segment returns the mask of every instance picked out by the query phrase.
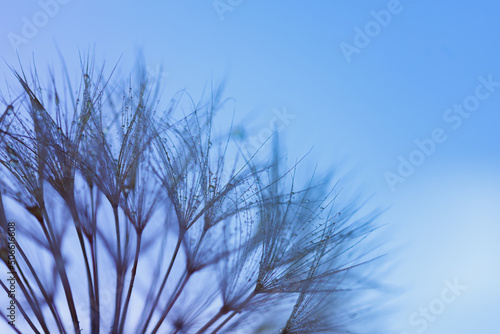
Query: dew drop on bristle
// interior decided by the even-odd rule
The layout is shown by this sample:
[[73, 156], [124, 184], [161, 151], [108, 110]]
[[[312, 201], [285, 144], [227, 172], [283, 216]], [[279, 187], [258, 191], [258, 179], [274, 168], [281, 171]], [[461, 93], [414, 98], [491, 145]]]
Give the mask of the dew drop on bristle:
[[15, 168], [19, 166], [19, 160], [15, 159], [11, 159], [9, 162], [10, 165]]

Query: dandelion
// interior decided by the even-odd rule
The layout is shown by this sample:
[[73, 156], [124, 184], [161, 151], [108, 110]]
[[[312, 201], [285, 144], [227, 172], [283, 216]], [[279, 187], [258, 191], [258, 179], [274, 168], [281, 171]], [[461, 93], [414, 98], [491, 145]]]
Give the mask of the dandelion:
[[[18, 254], [13, 272], [19, 288], [14, 300], [21, 317], [13, 330], [24, 333], [168, 333], [340, 333], [348, 330], [352, 313], [360, 311], [352, 302], [361, 283], [353, 273], [367, 262], [366, 256], [356, 256], [360, 241], [373, 230], [375, 216], [358, 217], [356, 207], [341, 207], [336, 201], [339, 191], [327, 182], [317, 183], [314, 175], [301, 187], [297, 164], [288, 169], [276, 140], [271, 159], [261, 159], [262, 152], [248, 152], [238, 149], [246, 136], [230, 136], [245, 131], [239, 127], [222, 136], [217, 121], [218, 112], [229, 102], [222, 98], [222, 87], [215, 89], [208, 99], [196, 104], [187, 93], [181, 92], [164, 106], [157, 94], [162, 83], [152, 81], [143, 69], [136, 79], [119, 80], [104, 75], [89, 58], [82, 63], [80, 83], [50, 76], [50, 84], [42, 89], [35, 70], [30, 77], [23, 70], [12, 72], [20, 87], [18, 97], [13, 99], [14, 85], [0, 99], [4, 111], [0, 116], [0, 257], [7, 268], [8, 221], [18, 220], [16, 247]], [[5, 310], [0, 310], [0, 316], [7, 321]]]

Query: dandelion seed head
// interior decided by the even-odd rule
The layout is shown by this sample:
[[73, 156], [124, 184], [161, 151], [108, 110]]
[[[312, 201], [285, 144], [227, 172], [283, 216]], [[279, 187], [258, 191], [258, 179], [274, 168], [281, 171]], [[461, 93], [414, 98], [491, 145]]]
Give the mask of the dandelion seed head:
[[[44, 298], [47, 305], [64, 306], [64, 295], [70, 292], [62, 279], [66, 269], [72, 277], [88, 278], [86, 284], [69, 284], [80, 289], [90, 288], [89, 293], [74, 293], [76, 302], [81, 303], [80, 295], [88, 296], [83, 307], [91, 310], [92, 295], [100, 288], [101, 325], [86, 315], [76, 314], [62, 327], [89, 328], [96, 333], [108, 328], [117, 331], [152, 332], [155, 325], [160, 332], [197, 332], [219, 309], [222, 314], [204, 332], [213, 332], [220, 324], [228, 332], [251, 332], [259, 326], [251, 317], [266, 312], [278, 321], [283, 333], [310, 333], [334, 322], [324, 310], [338, 310], [322, 300], [337, 294], [336, 289], [344, 277], [333, 273], [344, 265], [339, 254], [358, 233], [334, 231], [332, 217], [320, 213], [331, 205], [323, 188], [307, 187], [302, 191], [294, 179], [295, 170], [287, 171], [277, 151], [268, 162], [240, 156], [225, 147], [247, 138], [246, 129], [228, 130], [228, 142], [221, 141], [213, 126], [218, 92], [206, 103], [182, 105], [183, 116], [179, 119], [156, 110], [147, 100], [158, 100], [143, 82], [107, 86], [91, 66], [84, 69], [84, 88], [73, 93], [71, 111], [64, 110], [66, 94], [59, 95], [37, 85], [25, 91], [28, 97], [37, 96], [27, 107], [25, 118], [19, 110], [9, 130], [11, 138], [0, 147], [6, 173], [11, 173], [12, 189], [4, 191], [20, 202], [40, 229], [49, 231], [20, 239], [43, 247], [53, 258], [54, 272], [45, 296], [33, 282], [33, 297]], [[123, 307], [143, 301], [144, 309], [136, 328], [129, 327], [135, 319], [121, 317], [128, 312]], [[38, 308], [24, 298], [28, 315], [40, 320], [51, 316], [49, 306], [36, 315]], [[69, 259], [68, 244], [73, 250], [84, 249], [75, 266]], [[43, 93], [55, 98], [57, 107], [44, 105]], [[39, 332], [68, 332], [67, 328], [39, 328]], [[348, 224], [350, 217], [348, 212], [339, 224]], [[276, 313], [276, 304], [286, 310], [286, 314]], [[115, 276], [118, 282], [106, 282], [107, 276]], [[143, 265], [147, 258], [153, 259], [153, 265]], [[113, 305], [121, 305], [113, 318]], [[180, 296], [178, 301], [172, 287], [177, 287]], [[195, 289], [214, 292], [205, 296]], [[122, 289], [122, 301], [115, 300]], [[126, 302], [129, 286], [131, 299]], [[55, 293], [55, 286], [65, 291]], [[103, 298], [110, 291], [111, 298]], [[34, 325], [43, 326], [43, 320]], [[4, 188], [3, 175], [0, 184]]]

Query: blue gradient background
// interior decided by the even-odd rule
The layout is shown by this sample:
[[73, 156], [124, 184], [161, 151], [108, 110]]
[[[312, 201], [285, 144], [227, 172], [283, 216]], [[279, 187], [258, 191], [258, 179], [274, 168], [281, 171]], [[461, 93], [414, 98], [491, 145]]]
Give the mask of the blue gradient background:
[[[140, 49], [153, 72], [164, 65], [167, 93], [185, 88], [195, 97], [199, 96], [204, 86], [212, 80], [227, 78], [227, 95], [236, 98], [237, 119], [246, 121], [255, 134], [269, 126], [275, 108], [295, 115], [281, 132], [287, 142], [291, 161], [313, 148], [307, 159], [326, 167], [345, 160], [344, 170], [354, 169], [355, 183], [374, 195], [371, 205], [390, 208], [380, 221], [388, 224], [387, 233], [398, 260], [386, 281], [401, 287], [405, 293], [393, 300], [398, 311], [387, 315], [388, 332], [419, 333], [408, 321], [409, 316], [440, 296], [445, 280], [457, 280], [468, 288], [424, 331], [429, 334], [499, 334], [500, 305], [500, 87], [455, 131], [443, 119], [444, 111], [473, 93], [480, 75], [500, 82], [500, 4], [491, 0], [433, 2], [421, 0], [400, 0], [401, 10], [348, 64], [339, 46], [342, 42], [353, 44], [356, 26], [362, 29], [372, 18], [369, 11], [386, 9], [389, 1], [302, 1], [272, 2], [260, 0], [242, 1], [220, 19], [211, 1], [91, 1], [69, 0], [28, 43], [14, 49], [8, 39], [8, 33], [21, 34], [23, 16], [30, 20], [42, 7], [35, 1], [19, 0], [15, 2], [3, 2], [0, 14], [0, 55], [10, 64], [17, 64], [16, 51], [25, 63], [34, 55], [39, 66], [58, 63], [56, 43], [73, 69], [79, 67], [78, 52], [95, 49], [98, 60], [105, 59], [111, 67], [122, 55], [120, 63], [125, 68], [132, 66]], [[407, 157], [416, 147], [413, 140], [426, 138], [439, 126], [449, 136], [393, 193], [385, 180], [384, 173], [397, 170], [399, 154]], [[1, 73], [11, 80], [7, 67], [1, 63]]]

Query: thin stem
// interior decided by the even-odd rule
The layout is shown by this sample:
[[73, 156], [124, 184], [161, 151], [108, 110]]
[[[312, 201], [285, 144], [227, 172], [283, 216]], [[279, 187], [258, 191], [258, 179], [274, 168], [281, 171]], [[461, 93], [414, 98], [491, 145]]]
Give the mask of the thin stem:
[[215, 333], [219, 330], [237, 314], [241, 309], [242, 308], [256, 296], [257, 292], [254, 290], [240, 305], [236, 310], [231, 310], [230, 308], [226, 307], [223, 306], [216, 315], [215, 315], [195, 334], [200, 334], [204, 332], [208, 329], [215, 323], [223, 316], [228, 313], [228, 312], [233, 311], [233, 314], [231, 315], [216, 328], [213, 333]]
[[62, 255], [58, 249], [53, 251], [57, 253], [53, 255], [56, 257], [56, 267], [59, 273], [63, 288], [65, 292], [66, 298], [70, 312], [73, 322], [74, 329], [76, 334], [80, 334], [79, 320], [77, 314], [73, 296], [70, 283], [63, 263]]
[[[40, 224], [42, 230], [51, 250], [51, 254], [53, 255], [55, 263], [58, 264], [58, 257], [55, 250], [58, 247], [55, 247], [53, 239], [55, 240], [54, 234], [50, 226], [46, 226], [48, 219], [44, 221], [44, 217], [47, 216], [43, 209], [42, 212], [42, 216], [34, 215]], [[28, 301], [28, 302], [34, 311], [36, 310], [36, 306], [32, 304], [33, 302], [31, 301], [30, 294], [29, 296], [25, 290], [24, 292]], [[29, 267], [31, 266], [30, 262], [25, 258], [25, 254], [19, 246], [16, 240], [16, 243], [20, 250], [20, 252]], [[58, 270], [59, 276], [61, 277], [60, 271]], [[36, 301], [36, 296], [33, 295], [33, 296]], [[67, 297], [68, 305], [70, 305], [68, 299]], [[19, 269], [19, 264], [17, 264]], [[59, 269], [57, 266], [56, 265], [57, 269]]]
[[[57, 247], [54, 247], [53, 239], [55, 239], [53, 231], [45, 225], [48, 223], [44, 220], [43, 211], [42, 212], [42, 216], [34, 215], [42, 228], [42, 230], [51, 250], [51, 254], [53, 255], [54, 259], [54, 260], [57, 264], [57, 257], [53, 250]], [[26, 299], [27, 298], [29, 303], [33, 310], [36, 310], [36, 306], [31, 304], [30, 300], [29, 295], [26, 295]], [[25, 255], [21, 248], [20, 252], [24, 259]], [[26, 263], [30, 266], [31, 266], [30, 262], [25, 259]], [[19, 245], [16, 240], [16, 244], [19, 248]], [[36, 298], [32, 292], [34, 298], [37, 299]], [[17, 264], [19, 269], [19, 264]]]
[[91, 319], [94, 319], [94, 308], [95, 300], [93, 282], [90, 266], [89, 260], [87, 254], [83, 235], [79, 216], [76, 207], [75, 199], [73, 194], [70, 194], [68, 199], [70, 211], [72, 215], [80, 246], [80, 248], [84, 258], [87, 280], [89, 299]]
[[238, 311], [234, 310], [223, 322], [221, 322], [213, 332], [213, 334], [215, 334], [223, 327], [235, 316], [238, 314]]
[[92, 214], [92, 234], [91, 247], [92, 265], [94, 281], [94, 290], [95, 304], [93, 305], [94, 313], [92, 313], [93, 316], [91, 320], [93, 334], [98, 334], [100, 330], [100, 309], [99, 286], [98, 265], [97, 258], [98, 260], [97, 241], [97, 220], [96, 215], [97, 207], [97, 203], [94, 205], [93, 187], [90, 185], [91, 204]]
[[221, 308], [216, 315], [215, 315], [201, 328], [196, 332], [196, 334], [200, 334], [203, 333], [209, 328], [223, 316], [227, 313], [227, 311], [223, 311], [223, 309]]
[[[52, 313], [56, 322], [61, 333], [65, 332], [63, 327], [58, 313], [53, 302], [52, 298], [49, 297], [38, 276], [31, 263], [22, 248], [19, 244], [17, 240], [15, 240], [15, 245], [21, 256], [27, 265], [29, 270], [33, 276]], [[38, 301], [30, 285], [22, 271], [20, 265], [16, 260], [15, 264], [17, 267], [17, 271], [12, 271], [6, 260], [3, 260], [9, 269], [9, 271], [17, 280], [21, 284], [21, 288], [26, 296], [27, 299], [33, 310], [38, 309], [39, 311], [40, 307]], [[6, 224], [7, 220], [5, 214], [2, 196], [0, 192], [0, 223]], [[30, 292], [37, 304], [35, 304], [31, 301], [31, 297], [23, 287], [24, 285], [20, 282], [18, 272], [23, 276], [23, 278], [26, 282]]]
[[[33, 323], [24, 310], [24, 309], [15, 296], [13, 298], [15, 302], [21, 313], [27, 322], [29, 326], [30, 326], [34, 333], [39, 334], [41, 334]], [[0, 284], [4, 289], [8, 294], [9, 292], [9, 290], [5, 284], [1, 281], [0, 280]], [[23, 286], [20, 285], [22, 289]]]
[[151, 333], [152, 334], [153, 334], [157, 333], [163, 322], [172, 308], [187, 284], [192, 274], [193, 273], [187, 273], [180, 286], [176, 288], [177, 291], [173, 298], [170, 300], [160, 319], [155, 327]]
[[116, 285], [115, 308], [114, 320], [113, 322], [112, 333], [115, 334], [117, 333], [122, 300], [123, 282], [123, 275], [121, 247], [121, 238], [119, 222], [118, 207], [117, 205], [113, 205], [113, 211], [115, 222], [115, 226], [117, 238], [117, 256], [116, 279]]
[[[39, 289], [48, 305], [50, 310], [53, 315], [59, 330], [62, 333], [67, 333], [63, 326], [57, 307], [54, 303], [53, 299], [48, 297], [49, 296], [41, 282], [36, 272], [19, 243], [16, 240], [16, 247], [31, 273], [37, 284]], [[18, 265], [19, 272], [21, 270]]]
[[[152, 272], [153, 277], [160, 277], [161, 264], [165, 261], [163, 261], [165, 253], [166, 252], [160, 252], [158, 255], [157, 260], [157, 264], [153, 273]], [[155, 283], [150, 286], [148, 293], [145, 299], [145, 300], [149, 301], [153, 300], [154, 295], [156, 288], [156, 280]], [[166, 234], [162, 234], [162, 240], [160, 249], [165, 249], [166, 245]], [[145, 319], [149, 310], [149, 308], [145, 307], [144, 306], [140, 319]], [[135, 332], [140, 333], [142, 327], [144, 323], [144, 320], [137, 325], [137, 330], [136, 328]], [[144, 305], [147, 306], [149, 305]]]
[[[29, 282], [20, 267], [18, 263], [16, 263], [17, 267], [17, 272], [9, 272], [14, 276], [25, 296], [41, 326], [44, 332], [48, 333], [49, 331], [42, 312], [40, 306], [39, 301], [32, 288], [31, 287]], [[19, 273], [21, 275], [22, 281], [20, 278]], [[29, 289], [30, 294], [27, 293]], [[22, 283], [24, 280], [25, 284]]]
[[95, 239], [91, 244], [91, 249], [92, 267], [94, 279], [94, 303], [91, 304], [91, 326], [93, 334], [99, 334], [100, 321], [99, 292], [98, 276], [97, 255], [97, 243]]
[[75, 334], [80, 334], [80, 327], [73, 296], [70, 283], [67, 275], [66, 270], [60, 249], [59, 245], [54, 245], [50, 240], [56, 240], [53, 230], [52, 230], [47, 211], [44, 206], [43, 211], [44, 218], [47, 223], [47, 227], [52, 239], [48, 239], [55, 262], [57, 271], [58, 271], [65, 294], [69, 310], [72, 318]]
[[141, 245], [142, 235], [142, 231], [139, 231], [137, 234], [136, 251], [133, 265], [131, 275], [131, 279], [125, 302], [120, 324], [119, 333], [123, 333], [123, 329], [125, 324], [127, 312], [131, 296], [136, 275], [137, 268], [138, 264], [139, 256]]
[[180, 232], [175, 249], [173, 254], [168, 268], [156, 297], [154, 301], [149, 314], [144, 325], [142, 332], [142, 334], [145, 334], [147, 328], [160, 298], [162, 292], [164, 288], [171, 271], [179, 250], [182, 242], [183, 234], [181, 233]]
[[[9, 324], [10, 321], [7, 318], [4, 314], [0, 312], [0, 317], [1, 317]], [[16, 327], [11, 325], [12, 328], [16, 333], [21, 334], [22, 334]]]

